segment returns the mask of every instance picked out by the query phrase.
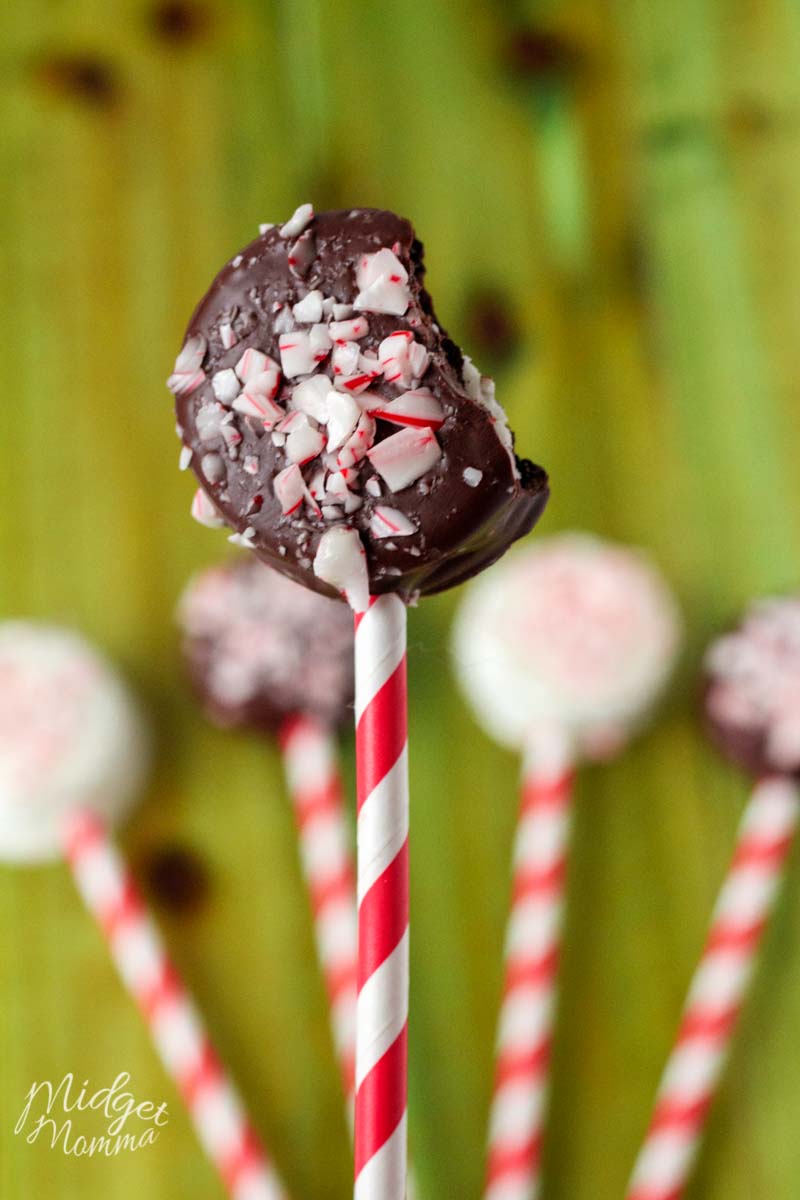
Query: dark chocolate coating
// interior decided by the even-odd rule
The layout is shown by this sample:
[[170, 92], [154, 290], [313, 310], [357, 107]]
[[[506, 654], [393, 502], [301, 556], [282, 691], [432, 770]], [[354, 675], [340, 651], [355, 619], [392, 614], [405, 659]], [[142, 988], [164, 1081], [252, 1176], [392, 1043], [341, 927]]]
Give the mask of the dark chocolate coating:
[[[216, 371], [234, 367], [244, 350], [252, 346], [280, 362], [274, 305], [293, 305], [315, 287], [339, 303], [352, 304], [357, 293], [354, 265], [361, 256], [392, 247], [408, 273], [411, 301], [404, 317], [365, 311], [370, 330], [360, 349], [374, 352], [382, 340], [397, 330], [411, 330], [432, 356], [421, 383], [437, 397], [446, 417], [437, 434], [443, 456], [423, 477], [407, 487], [377, 499], [364, 491], [362, 507], [337, 523], [357, 528], [366, 551], [371, 594], [396, 592], [406, 601], [460, 584], [498, 559], [514, 541], [529, 532], [544, 509], [549, 493], [546, 472], [529, 462], [518, 460], [519, 474], [496, 432], [489, 410], [468, 395], [463, 382], [463, 354], [437, 325], [430, 298], [423, 287], [423, 252], [410, 223], [388, 211], [361, 209], [316, 214], [310, 227], [317, 253], [304, 279], [293, 273], [288, 264], [288, 242], [275, 227], [251, 243], [219, 273], [188, 324], [187, 337], [201, 333], [209, 343], [203, 366], [207, 381], [194, 392], [176, 398], [177, 417], [184, 443], [193, 450], [192, 468], [226, 523], [240, 533], [249, 527], [255, 530], [253, 549], [263, 561], [314, 590], [332, 596], [337, 593], [313, 573], [312, 564], [321, 535], [335, 524], [304, 507], [285, 516], [273, 492], [272, 479], [287, 464], [283, 448], [276, 447], [257, 419], [234, 414], [235, 426], [244, 439], [231, 457], [221, 436], [202, 441], [195, 421], [200, 406], [214, 399], [210, 379]], [[393, 506], [417, 525], [416, 534], [396, 539], [375, 540], [369, 533], [370, 515], [377, 504]], [[221, 455], [225, 476], [215, 482], [203, 475], [202, 458], [211, 451]], [[231, 321], [238, 340], [233, 349], [223, 349], [219, 325]], [[397, 432], [397, 427], [378, 419], [375, 443]], [[393, 400], [399, 392], [381, 378], [371, 388]], [[469, 467], [483, 472], [479, 486], [469, 487], [462, 474]], [[297, 380], [284, 380], [277, 401], [284, 407]], [[260, 464], [255, 475], [243, 471], [244, 457], [257, 456]], [[360, 475], [373, 473], [365, 459]], [[303, 471], [307, 479], [314, 463]]]
[[[751, 776], [758, 779], [777, 774], [785, 774], [787, 772], [778, 770], [770, 761], [767, 751], [767, 737], [765, 729], [756, 729], [717, 720], [709, 710], [706, 702], [711, 682], [706, 678], [703, 689], [703, 714], [704, 724], [709, 738], [721, 754]], [[800, 779], [800, 763], [793, 776]]]

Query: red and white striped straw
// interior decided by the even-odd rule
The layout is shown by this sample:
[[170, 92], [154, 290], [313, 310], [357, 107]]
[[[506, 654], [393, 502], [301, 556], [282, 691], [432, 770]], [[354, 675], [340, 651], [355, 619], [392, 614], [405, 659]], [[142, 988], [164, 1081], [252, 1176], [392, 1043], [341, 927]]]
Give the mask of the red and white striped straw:
[[408, 791], [406, 664], [406, 613], [404, 604], [393, 594], [370, 599], [368, 610], [355, 616], [356, 749], [357, 765], [358, 978], [355, 1137], [355, 1200], [404, 1200], [406, 1192], [407, 1060], [409, 913], [408, 900]]
[[284, 722], [280, 735], [285, 772], [295, 814], [301, 861], [311, 903], [318, 954], [327, 990], [334, 1043], [340, 1063], [349, 1113], [352, 1118], [355, 1071], [355, 1040], [357, 985], [357, 932], [355, 876], [335, 739], [328, 728], [310, 716], [297, 716]]
[[753, 971], [760, 943], [778, 891], [798, 820], [798, 790], [790, 780], [778, 777], [765, 780], [755, 788], [742, 819], [733, 860], [716, 904], [706, 945], [689, 990], [676, 1042], [662, 1078], [652, 1119], [629, 1185], [627, 1200], [679, 1200], [689, 1179]]
[[521, 807], [515, 837], [511, 909], [506, 933], [504, 990], [498, 1030], [494, 1087], [490, 1112], [485, 1200], [531, 1200], [539, 1194], [541, 1179], [541, 1154], [546, 1114], [571, 815], [573, 778], [566, 742], [558, 732], [548, 746], [539, 741], [529, 752], [523, 768]]
[[233, 1085], [206, 1034], [202, 1020], [170, 960], [157, 927], [150, 916], [133, 878], [97, 816], [84, 811], [70, 815], [64, 830], [65, 850], [78, 890], [102, 930], [123, 982], [144, 1016], [153, 1041], [168, 1074], [172, 1077], [187, 1107], [202, 1146], [219, 1173], [232, 1200], [286, 1200], [286, 1192], [259, 1141]]

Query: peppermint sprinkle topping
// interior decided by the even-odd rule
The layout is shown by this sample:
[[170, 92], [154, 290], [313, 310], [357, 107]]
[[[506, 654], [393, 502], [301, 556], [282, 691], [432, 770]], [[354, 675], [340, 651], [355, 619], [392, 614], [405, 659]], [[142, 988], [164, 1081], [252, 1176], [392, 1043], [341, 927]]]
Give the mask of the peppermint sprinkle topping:
[[314, 217], [314, 212], [312, 204], [307, 203], [301, 205], [297, 208], [292, 216], [280, 229], [280, 236], [285, 239], [296, 238], [304, 231]]

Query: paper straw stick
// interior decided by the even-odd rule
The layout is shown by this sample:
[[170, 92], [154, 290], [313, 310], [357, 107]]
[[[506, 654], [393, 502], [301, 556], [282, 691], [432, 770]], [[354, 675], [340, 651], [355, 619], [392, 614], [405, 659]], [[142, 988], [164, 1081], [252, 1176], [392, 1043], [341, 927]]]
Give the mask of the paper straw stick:
[[569, 836], [571, 823], [572, 775], [565, 744], [558, 734], [550, 745], [533, 747], [524, 764], [520, 812], [515, 836], [512, 898], [505, 945], [505, 976], [497, 1042], [494, 1088], [490, 1112], [485, 1200], [531, 1200], [539, 1194], [541, 1179], [541, 1154], [546, 1115]]
[[358, 978], [355, 1141], [355, 1200], [404, 1200], [406, 1191], [407, 1057], [409, 913], [408, 904], [408, 804], [406, 678], [406, 612], [403, 603], [393, 594], [370, 599], [369, 608], [355, 617], [356, 744], [357, 765]]
[[64, 825], [65, 852], [79, 891], [103, 933], [123, 982], [141, 1011], [161, 1060], [183, 1098], [203, 1148], [220, 1175], [232, 1200], [286, 1200], [286, 1193], [245, 1112], [241, 1101], [207, 1036], [199, 1014], [169, 958], [159, 932], [126, 865], [108, 837], [103, 824], [96, 816], [84, 811], [71, 814]]
[[758, 951], [782, 878], [798, 820], [798, 790], [791, 780], [775, 777], [756, 786], [742, 818], [733, 860], [715, 907], [707, 942], [689, 991], [675, 1045], [662, 1078], [651, 1122], [630, 1182], [626, 1200], [679, 1200], [691, 1173], [755, 965]]
[[341, 1068], [349, 1116], [352, 1122], [355, 1070], [355, 1038], [357, 986], [357, 932], [355, 876], [335, 741], [329, 729], [311, 717], [300, 716], [284, 721], [280, 735], [285, 772], [295, 814], [301, 861], [311, 903], [318, 955], [327, 990], [334, 1043]]

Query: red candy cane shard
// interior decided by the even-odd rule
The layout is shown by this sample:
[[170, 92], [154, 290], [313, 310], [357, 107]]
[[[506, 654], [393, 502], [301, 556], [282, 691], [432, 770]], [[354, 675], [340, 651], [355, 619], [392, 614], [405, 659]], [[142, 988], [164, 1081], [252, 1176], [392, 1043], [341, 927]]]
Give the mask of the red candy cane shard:
[[174, 1079], [193, 1121], [197, 1136], [221, 1177], [232, 1200], [286, 1200], [286, 1194], [243, 1109], [242, 1103], [207, 1037], [201, 1018], [169, 959], [164, 944], [131, 875], [97, 817], [87, 812], [72, 813], [64, 826], [65, 852], [80, 894], [103, 931], [123, 982], [143, 1013], [156, 1048], [169, 1075]]
[[676, 1041], [662, 1078], [651, 1122], [627, 1191], [627, 1200], [679, 1200], [688, 1182], [756, 961], [757, 952], [781, 882], [798, 820], [798, 790], [789, 779], [773, 778], [760, 783], [753, 792], [742, 819], [733, 860], [715, 906], [706, 945], [690, 987]]
[[355, 1071], [355, 1036], [357, 977], [357, 933], [354, 872], [341, 782], [334, 739], [329, 730], [311, 717], [299, 716], [285, 721], [281, 731], [284, 766], [297, 824], [301, 861], [311, 902], [318, 953], [327, 988], [334, 1043], [340, 1063], [348, 1108], [352, 1111]]
[[568, 844], [571, 819], [572, 776], [559, 749], [557, 766], [533, 760], [524, 769], [521, 808], [515, 837], [512, 903], [506, 934], [504, 991], [497, 1040], [495, 1076], [490, 1116], [484, 1200], [530, 1200], [539, 1194], [541, 1152], [545, 1122]]
[[355, 1140], [355, 1200], [405, 1200], [407, 1167], [406, 1137], [409, 904], [408, 900], [408, 812], [405, 607], [395, 595], [371, 598], [367, 610], [355, 618], [358, 889], [358, 981]]

